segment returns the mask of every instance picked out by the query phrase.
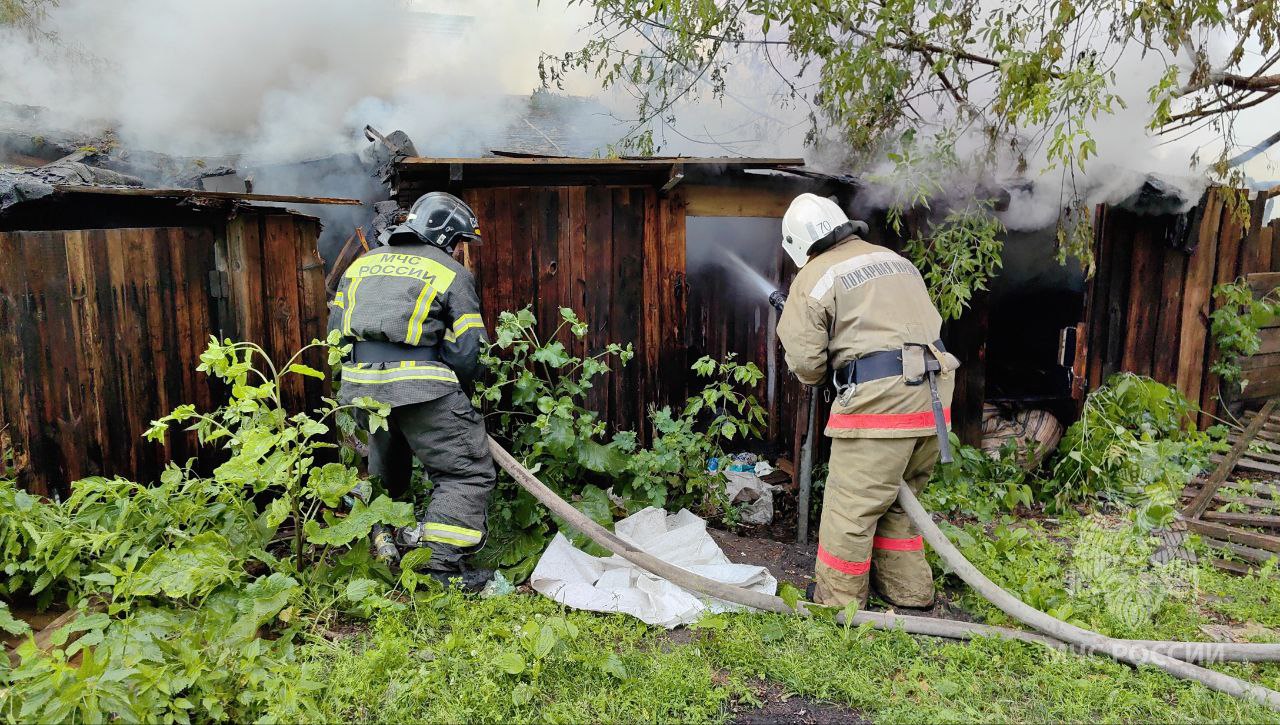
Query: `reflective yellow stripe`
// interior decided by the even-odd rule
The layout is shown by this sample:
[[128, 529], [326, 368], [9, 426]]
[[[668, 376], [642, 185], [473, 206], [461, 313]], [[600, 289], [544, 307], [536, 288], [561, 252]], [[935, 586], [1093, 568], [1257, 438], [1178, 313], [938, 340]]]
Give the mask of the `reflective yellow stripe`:
[[356, 307], [356, 291], [362, 278], [355, 278], [350, 284], [347, 291], [347, 300], [350, 304], [345, 309], [345, 313], [343, 323], [343, 334], [352, 334], [352, 319], [353, 313]]
[[482, 329], [484, 325], [480, 314], [473, 313], [461, 316], [455, 321], [451, 330], [446, 330], [444, 337], [445, 341], [450, 342], [454, 342], [469, 330], [474, 329]]
[[342, 377], [343, 382], [347, 382], [355, 384], [386, 384], [404, 381], [423, 380], [427, 380], [449, 382], [458, 382], [457, 376], [448, 376], [427, 374], [406, 376], [386, 379], [364, 379], [349, 377], [345, 372]]
[[442, 536], [428, 534], [421, 537], [421, 540], [450, 544], [462, 547], [469, 547], [479, 543], [479, 540], [473, 541], [458, 539]]
[[467, 329], [483, 325], [481, 315], [477, 313], [471, 313], [460, 316], [453, 323], [453, 329], [456, 334], [460, 334]]
[[340, 308], [345, 308], [344, 299], [344, 295], [342, 292], [338, 292], [335, 296], [334, 301], [334, 305]]
[[442, 264], [428, 258], [410, 254], [384, 252], [365, 255], [359, 258], [349, 267], [344, 276], [354, 280], [372, 276], [405, 278], [420, 280], [442, 292], [448, 289], [457, 274]]
[[476, 530], [443, 523], [425, 522], [422, 528], [424, 540], [435, 541], [466, 547], [479, 544], [483, 537], [483, 532]]
[[422, 329], [436, 294], [436, 289], [429, 284], [424, 284], [415, 304], [413, 311], [409, 319], [406, 334], [406, 342], [411, 345], [417, 345], [422, 335]]
[[379, 384], [395, 382], [406, 380], [436, 380], [448, 382], [458, 382], [457, 375], [447, 367], [435, 365], [418, 365], [411, 363], [401, 363], [401, 367], [385, 369], [365, 369], [344, 367], [341, 375], [342, 381], [363, 384]]
[[483, 533], [480, 531], [459, 526], [442, 523], [428, 522], [424, 524], [424, 531], [434, 530], [457, 534], [467, 537], [473, 537], [477, 542], [483, 537]]

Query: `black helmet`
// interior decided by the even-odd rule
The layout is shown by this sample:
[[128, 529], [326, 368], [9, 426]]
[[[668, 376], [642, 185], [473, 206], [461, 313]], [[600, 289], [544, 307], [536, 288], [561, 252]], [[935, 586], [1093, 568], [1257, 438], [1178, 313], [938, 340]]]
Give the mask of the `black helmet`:
[[458, 242], [478, 244], [482, 242], [478, 221], [472, 209], [460, 199], [446, 192], [430, 192], [420, 197], [411, 207], [404, 222], [387, 230], [386, 242], [391, 245], [413, 243], [428, 243], [439, 247], [451, 253]]

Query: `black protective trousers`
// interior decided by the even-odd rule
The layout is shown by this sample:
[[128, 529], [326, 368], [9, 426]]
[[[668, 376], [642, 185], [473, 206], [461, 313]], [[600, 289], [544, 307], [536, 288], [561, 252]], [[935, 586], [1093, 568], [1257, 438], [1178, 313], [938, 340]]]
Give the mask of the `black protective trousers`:
[[461, 571], [463, 557], [479, 548], [484, 541], [488, 501], [497, 480], [482, 416], [460, 388], [434, 400], [392, 407], [388, 421], [389, 428], [370, 435], [369, 474], [380, 477], [387, 492], [393, 499], [404, 500], [409, 498], [413, 456], [423, 464], [427, 477], [433, 484], [431, 500], [424, 517], [421, 542], [432, 550], [429, 568], [445, 571]]

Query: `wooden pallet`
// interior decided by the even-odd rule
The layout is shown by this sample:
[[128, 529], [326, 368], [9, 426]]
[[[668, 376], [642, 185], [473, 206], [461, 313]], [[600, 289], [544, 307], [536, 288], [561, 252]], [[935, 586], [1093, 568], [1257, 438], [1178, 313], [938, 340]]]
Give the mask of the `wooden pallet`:
[[[1190, 531], [1197, 533], [1207, 545], [1250, 563], [1243, 566], [1234, 560], [1212, 559], [1215, 566], [1234, 573], [1244, 573], [1255, 566], [1280, 557], [1280, 517], [1275, 510], [1280, 504], [1280, 484], [1270, 483], [1231, 484], [1231, 491], [1223, 491], [1224, 484], [1238, 471], [1257, 478], [1259, 473], [1269, 479], [1280, 479], [1280, 398], [1272, 398], [1266, 402], [1260, 411], [1245, 413], [1246, 428], [1241, 433], [1228, 436], [1233, 445], [1225, 455], [1212, 457], [1217, 465], [1207, 478], [1197, 478], [1183, 492], [1185, 503], [1180, 519]], [[1242, 511], [1226, 512], [1208, 510], [1215, 504], [1237, 504]]]

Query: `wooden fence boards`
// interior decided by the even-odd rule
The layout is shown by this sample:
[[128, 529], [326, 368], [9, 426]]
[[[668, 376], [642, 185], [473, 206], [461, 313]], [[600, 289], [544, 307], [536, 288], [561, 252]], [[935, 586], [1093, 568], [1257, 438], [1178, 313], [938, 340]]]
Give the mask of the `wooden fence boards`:
[[[18, 455], [20, 483], [37, 494], [65, 493], [71, 481], [90, 475], [119, 475], [146, 482], [155, 478], [168, 460], [184, 461], [199, 454], [192, 434], [174, 431], [163, 446], [141, 439], [150, 421], [189, 401], [207, 409], [213, 403], [213, 383], [194, 370], [210, 334], [222, 333], [260, 343], [279, 363], [323, 331], [324, 271], [313, 251], [319, 229], [313, 219], [297, 215], [242, 208], [234, 219], [219, 226], [152, 227], [0, 233], [0, 251], [7, 261], [0, 269], [0, 428], [5, 429]], [[321, 385], [304, 386], [300, 379], [291, 402], [297, 406], [317, 404]], [[223, 274], [230, 299], [221, 315], [219, 308]], [[324, 366], [323, 355], [317, 351], [311, 364]]]
[[[635, 357], [626, 367], [588, 392], [588, 405], [601, 413], [605, 421], [648, 437], [646, 408], [684, 398], [684, 323], [684, 216], [681, 195], [662, 196], [651, 186], [572, 185], [562, 186], [471, 188], [459, 192], [478, 214], [486, 243], [470, 251], [472, 268], [491, 332], [498, 314], [531, 305], [540, 322], [540, 334], [549, 335], [559, 324], [561, 306], [572, 309], [591, 326], [586, 339], [578, 342], [565, 329], [558, 338], [577, 356], [599, 354], [609, 342], [633, 343]], [[679, 378], [669, 377], [679, 367]]]
[[[1233, 390], [1220, 390], [1220, 380], [1209, 371], [1215, 359], [1209, 319], [1214, 309], [1213, 287], [1244, 276], [1257, 282], [1257, 289], [1273, 288], [1280, 275], [1270, 276], [1280, 261], [1276, 251], [1276, 226], [1261, 224], [1265, 200], [1252, 200], [1246, 220], [1232, 209], [1223, 189], [1210, 189], [1200, 207], [1191, 213], [1194, 247], [1189, 253], [1168, 238], [1176, 226], [1174, 216], [1143, 216], [1117, 208], [1101, 208], [1096, 219], [1095, 251], [1098, 271], [1086, 287], [1085, 340], [1076, 350], [1085, 358], [1084, 373], [1089, 389], [1098, 387], [1115, 371], [1129, 371], [1175, 386], [1206, 413], [1199, 422], [1205, 426], [1218, 411], [1220, 394], [1230, 403], [1257, 404], [1268, 395], [1280, 393], [1280, 367], [1272, 376], [1269, 357], [1243, 363], [1247, 370], [1266, 369], [1257, 382], [1247, 388], [1243, 399]], [[1261, 356], [1280, 353], [1280, 330], [1263, 329]]]

